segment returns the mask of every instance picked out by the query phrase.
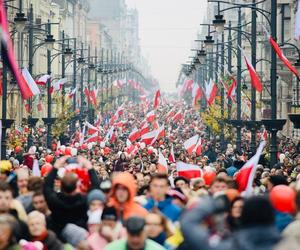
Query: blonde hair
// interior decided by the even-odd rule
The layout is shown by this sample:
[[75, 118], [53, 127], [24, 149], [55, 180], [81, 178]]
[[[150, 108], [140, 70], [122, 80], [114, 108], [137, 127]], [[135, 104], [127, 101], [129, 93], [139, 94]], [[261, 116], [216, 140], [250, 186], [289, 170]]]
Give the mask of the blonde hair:
[[46, 218], [44, 214], [40, 212], [35, 210], [35, 211], [30, 212], [28, 215], [28, 221], [32, 219], [34, 219], [38, 218], [40, 221], [41, 219], [46, 226]]

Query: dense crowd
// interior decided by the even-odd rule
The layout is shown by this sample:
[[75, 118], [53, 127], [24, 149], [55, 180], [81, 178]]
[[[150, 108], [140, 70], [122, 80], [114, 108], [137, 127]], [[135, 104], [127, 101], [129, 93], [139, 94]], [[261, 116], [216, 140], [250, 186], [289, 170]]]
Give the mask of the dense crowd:
[[[75, 135], [65, 135], [63, 144], [54, 139], [51, 149], [46, 149], [42, 130], [34, 132], [34, 145], [27, 150], [19, 147], [7, 151], [7, 159], [0, 162], [0, 249], [56, 250], [65, 249], [118, 250], [201, 249], [205, 250], [214, 249], [264, 249], [289, 250], [300, 249], [300, 188], [300, 168], [299, 145], [294, 139], [279, 138], [278, 164], [270, 167], [267, 146], [262, 153], [250, 186], [251, 193], [246, 193], [237, 180], [237, 176], [254, 152], [250, 152], [248, 131], [243, 130], [242, 150], [236, 150], [233, 141], [220, 142], [220, 137], [209, 133], [198, 112], [180, 102], [173, 102], [162, 105], [153, 112], [155, 118], [150, 118], [144, 106], [131, 103], [124, 104], [115, 114], [104, 115], [92, 126], [78, 125]], [[150, 143], [143, 142], [140, 134], [133, 140], [129, 140], [135, 127], [140, 131], [144, 128], [148, 128], [147, 133], [156, 130], [161, 132], [162, 126], [164, 132], [156, 135]], [[196, 134], [199, 138], [197, 147], [190, 151], [185, 147], [185, 142]], [[197, 174], [192, 177], [179, 171], [179, 164], [198, 170]], [[257, 141], [258, 146], [262, 136], [258, 130]], [[168, 164], [164, 170], [161, 158]], [[96, 128], [98, 132], [88, 133]], [[96, 134], [96, 140], [90, 139]]]

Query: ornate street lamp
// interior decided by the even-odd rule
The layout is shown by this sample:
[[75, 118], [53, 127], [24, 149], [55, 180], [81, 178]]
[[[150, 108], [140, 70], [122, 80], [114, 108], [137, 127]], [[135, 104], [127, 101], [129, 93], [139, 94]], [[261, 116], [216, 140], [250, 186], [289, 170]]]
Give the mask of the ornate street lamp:
[[197, 56], [200, 63], [203, 64], [205, 63], [206, 55], [206, 53], [204, 49], [199, 50], [197, 52]]
[[217, 15], [215, 15], [215, 20], [213, 20], [213, 24], [217, 33], [219, 34], [223, 32], [224, 31], [224, 27], [226, 22], [223, 18], [223, 15], [219, 14]]
[[21, 12], [17, 13], [16, 12], [16, 17], [14, 19], [15, 27], [17, 31], [17, 32], [22, 33], [24, 30], [26, 25], [27, 19], [25, 15], [25, 13]]
[[212, 36], [208, 35], [207, 34], [205, 41], [204, 39], [204, 44], [207, 51], [210, 52], [213, 50], [214, 40], [213, 41]]
[[55, 40], [53, 37], [53, 35], [49, 34], [48, 33], [44, 41], [44, 42], [46, 46], [47, 50], [51, 51], [52, 50], [54, 46]]

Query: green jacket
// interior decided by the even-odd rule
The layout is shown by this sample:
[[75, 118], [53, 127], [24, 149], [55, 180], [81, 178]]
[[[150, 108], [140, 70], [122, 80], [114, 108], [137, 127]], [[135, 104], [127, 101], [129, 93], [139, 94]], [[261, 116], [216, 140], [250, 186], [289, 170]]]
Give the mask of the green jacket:
[[[126, 239], [120, 239], [122, 240], [115, 241], [107, 245], [104, 249], [105, 250], [126, 250]], [[164, 247], [153, 241], [154, 240], [147, 239], [146, 242], [144, 250], [167, 250]]]

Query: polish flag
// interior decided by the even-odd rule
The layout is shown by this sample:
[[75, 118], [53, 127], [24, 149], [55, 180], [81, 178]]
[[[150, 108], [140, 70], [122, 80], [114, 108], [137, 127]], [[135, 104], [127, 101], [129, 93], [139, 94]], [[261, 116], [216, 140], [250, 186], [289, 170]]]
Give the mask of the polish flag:
[[96, 132], [93, 134], [83, 142], [87, 143], [96, 142], [100, 142], [104, 139], [99, 135], [99, 132]]
[[176, 163], [176, 167], [178, 175], [179, 176], [181, 176], [187, 178], [187, 179], [198, 178], [202, 176], [202, 171], [200, 167], [196, 165], [190, 164], [185, 163], [180, 161]]
[[252, 86], [252, 87], [257, 90], [255, 91], [262, 92], [263, 88], [262, 84], [258, 75], [253, 66], [249, 60], [246, 56], [241, 47], [240, 49], [244, 57], [246, 64], [248, 70], [250, 75]]
[[261, 139], [259, 140], [263, 141], [266, 141], [267, 143], [268, 139], [268, 134], [266, 129], [265, 128], [261, 134]]
[[190, 155], [191, 154], [192, 154], [195, 147], [196, 147], [199, 137], [199, 135], [196, 135], [192, 137], [191, 138], [184, 142], [184, 147]]
[[232, 76], [230, 77], [232, 81], [231, 85], [228, 90], [227, 97], [228, 99], [229, 97], [232, 101], [236, 102], [236, 92], [237, 84], [236, 79]]
[[140, 130], [140, 135], [142, 136], [150, 131], [149, 124], [147, 123], [146, 122]]
[[173, 144], [172, 144], [170, 152], [169, 157], [168, 156], [169, 161], [175, 163], [176, 162], [174, 154]]
[[140, 131], [136, 128], [138, 127], [134, 127], [133, 131], [129, 134], [128, 139], [132, 142], [133, 142], [139, 139], [141, 135]]
[[192, 91], [193, 86], [194, 82], [192, 79], [186, 79], [184, 82], [183, 86], [182, 93], [184, 93], [188, 91]]
[[85, 125], [87, 126], [88, 130], [88, 134], [91, 135], [97, 132], [100, 132], [99, 129], [88, 122], [86, 120]]
[[54, 93], [53, 92], [61, 90], [63, 85], [67, 82], [67, 78], [64, 78], [60, 79], [57, 81], [53, 83], [52, 84], [51, 88], [50, 89], [50, 93]]
[[159, 128], [159, 124], [158, 121], [155, 121], [153, 125], [153, 129], [158, 129]]
[[146, 118], [149, 123], [150, 121], [150, 123], [154, 121], [156, 116], [155, 117], [155, 113], [153, 109], [151, 112], [150, 110], [150, 112], [146, 114]]
[[84, 125], [82, 133], [81, 131], [79, 137], [80, 138], [79, 141], [80, 146], [82, 146], [84, 142], [85, 133], [86, 129], [86, 125]]
[[264, 31], [266, 35], [268, 38], [269, 42], [273, 48], [279, 58], [293, 74], [298, 78], [299, 78], [299, 74], [295, 67], [292, 65], [283, 53], [281, 49], [277, 43], [268, 32], [264, 26], [263, 27]]
[[158, 172], [164, 173], [168, 173], [168, 166], [167, 161], [163, 154], [159, 151], [158, 166], [157, 165]]
[[68, 95], [69, 98], [72, 99], [76, 92], [77, 91], [77, 87], [76, 86], [73, 90], [72, 89]]
[[111, 140], [109, 141], [114, 140], [114, 128], [115, 130], [114, 126], [111, 126], [111, 127], [107, 133], [105, 137], [105, 141]]
[[172, 119], [174, 123], [175, 122], [182, 120], [184, 117], [184, 116], [181, 110], [177, 112]]
[[240, 169], [236, 175], [236, 181], [238, 185], [239, 189], [240, 192], [244, 191], [247, 196], [251, 195], [253, 189], [252, 184], [253, 186], [253, 182], [257, 168], [258, 163], [261, 155], [266, 143], [265, 141], [262, 141], [259, 146], [255, 155], [245, 163], [243, 167]]
[[194, 154], [195, 152], [197, 156], [201, 155], [202, 151], [202, 140], [200, 137], [194, 149], [193, 150]]
[[119, 118], [122, 114], [123, 116], [124, 110], [124, 104], [123, 104], [119, 107], [118, 108], [116, 112], [117, 118]]
[[8, 67], [12, 73], [20, 89], [21, 94], [23, 99], [27, 99], [35, 95], [34, 90], [35, 92], [36, 88], [30, 89], [32, 88], [29, 84], [24, 78], [22, 74], [19, 69], [19, 67], [15, 58], [13, 45], [11, 39], [11, 37], [9, 31], [8, 21], [6, 13], [6, 8], [4, 5], [3, 0], [0, 0], [0, 24], [1, 36], [0, 36], [2, 56], [2, 60]]
[[155, 129], [156, 133], [156, 136], [153, 142], [154, 143], [155, 141], [160, 139], [161, 138], [165, 137], [165, 128], [163, 124], [161, 127], [159, 127], [156, 131]]
[[90, 93], [87, 87], [84, 89], [84, 93], [89, 103], [90, 101], [91, 103], [91, 98]]
[[297, 11], [295, 17], [295, 39], [299, 41], [300, 39], [300, 1], [298, 0], [297, 5]]
[[96, 108], [97, 104], [97, 97], [98, 89], [97, 91], [94, 87], [90, 93], [91, 102]]
[[50, 78], [51, 78], [51, 76], [46, 74], [47, 75], [44, 75], [40, 77], [36, 80], [36, 84], [45, 86]]
[[26, 82], [26, 83], [32, 94], [32, 96], [40, 94], [40, 91], [36, 83], [27, 69], [28, 68], [23, 68], [22, 71], [22, 75], [24, 79]]
[[207, 101], [207, 103], [211, 106], [214, 101], [217, 94], [218, 89], [216, 84], [210, 79], [208, 85], [206, 81], [205, 83], [205, 93]]
[[202, 96], [202, 92], [201, 89], [197, 83], [195, 82], [193, 86], [192, 92], [193, 102], [193, 106], [196, 106], [197, 105], [199, 100], [200, 100]]
[[155, 96], [153, 104], [153, 108], [155, 111], [156, 107], [157, 109], [160, 103], [160, 99], [161, 95], [160, 90], [157, 90]]
[[136, 146], [132, 144], [130, 140], [128, 138], [126, 141], [126, 152], [129, 154], [133, 154], [134, 151], [136, 151]]
[[142, 134], [141, 141], [142, 142], [143, 142], [147, 145], [152, 145], [155, 141], [157, 137], [157, 130], [153, 130], [153, 131], [147, 133], [143, 135]]

